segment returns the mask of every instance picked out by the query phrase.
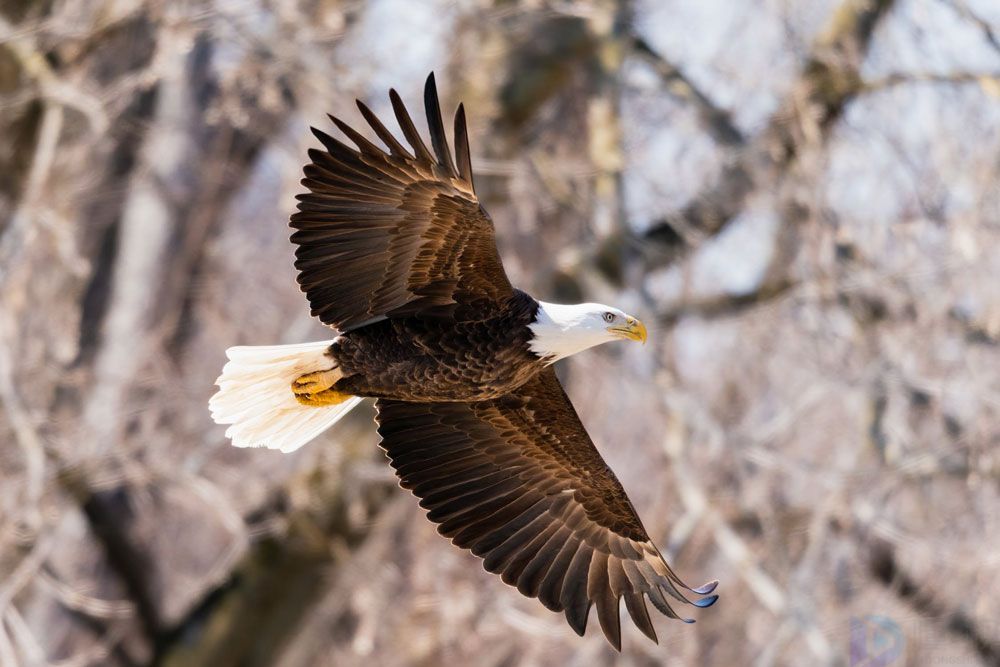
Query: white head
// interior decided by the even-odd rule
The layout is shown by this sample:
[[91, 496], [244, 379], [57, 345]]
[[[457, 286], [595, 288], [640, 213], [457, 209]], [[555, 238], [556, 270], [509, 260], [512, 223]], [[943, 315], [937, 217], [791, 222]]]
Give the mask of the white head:
[[534, 323], [529, 326], [534, 334], [529, 347], [536, 355], [552, 362], [600, 344], [615, 340], [626, 339], [645, 342], [647, 335], [645, 326], [637, 319], [615, 308], [600, 304], [590, 303], [567, 305], [539, 302], [540, 306]]

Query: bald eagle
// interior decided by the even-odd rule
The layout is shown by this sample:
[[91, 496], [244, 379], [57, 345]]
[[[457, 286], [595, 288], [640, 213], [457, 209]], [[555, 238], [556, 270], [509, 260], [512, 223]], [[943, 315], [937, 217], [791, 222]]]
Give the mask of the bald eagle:
[[359, 111], [386, 148], [380, 147], [337, 118], [330, 118], [355, 147], [312, 129], [325, 150], [310, 149], [297, 211], [291, 218], [299, 283], [310, 304], [312, 314], [340, 333], [332, 340], [294, 345], [231, 348], [210, 407], [215, 422], [230, 425], [225, 434], [238, 447], [263, 446], [291, 453], [334, 424], [364, 397], [374, 398], [381, 444], [403, 487], [414, 493], [441, 534], [484, 560], [484, 568], [565, 618], [581, 636], [593, 605], [606, 638], [620, 651], [620, 600], [642, 633], [657, 641], [644, 599], [667, 617], [680, 618], [671, 604], [712, 605], [716, 582], [690, 589], [670, 568], [650, 538], [623, 489], [594, 446], [551, 366], [555, 361], [602, 343], [623, 339], [646, 342], [644, 324], [616, 308], [599, 304], [559, 305], [538, 300], [511, 285], [498, 254], [492, 221], [476, 197], [464, 107], [459, 104], [454, 120], [454, 156], [446, 138], [433, 73], [423, 91], [432, 149], [428, 149], [396, 91], [389, 91], [393, 111], [409, 147], [404, 146], [360, 100]]

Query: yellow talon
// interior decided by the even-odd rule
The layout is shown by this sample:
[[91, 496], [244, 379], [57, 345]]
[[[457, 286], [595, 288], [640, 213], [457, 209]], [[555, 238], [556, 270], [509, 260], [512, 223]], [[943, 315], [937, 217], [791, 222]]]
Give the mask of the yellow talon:
[[299, 404], [310, 406], [321, 407], [335, 405], [342, 403], [352, 397], [351, 395], [335, 391], [331, 389], [327, 389], [313, 394], [306, 394], [296, 393], [295, 397]]
[[292, 382], [292, 391], [297, 395], [305, 395], [316, 394], [331, 388], [338, 379], [335, 369], [329, 369], [327, 370], [314, 372], [303, 375]]
[[300, 404], [319, 407], [340, 404], [352, 396], [331, 389], [339, 378], [335, 368], [303, 375], [293, 381], [291, 387], [296, 399]]

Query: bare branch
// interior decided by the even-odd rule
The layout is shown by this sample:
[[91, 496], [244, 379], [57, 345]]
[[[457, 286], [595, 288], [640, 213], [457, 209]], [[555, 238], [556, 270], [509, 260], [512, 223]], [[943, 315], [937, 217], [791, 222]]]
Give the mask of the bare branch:
[[[747, 143], [732, 163], [723, 169], [717, 181], [693, 199], [690, 204], [647, 232], [647, 239], [675, 245], [678, 238], [687, 239], [714, 235], [742, 210], [749, 195], [759, 188], [776, 189], [797, 157], [807, 137], [822, 141], [847, 104], [861, 89], [860, 67], [878, 21], [887, 14], [892, 5], [892, 0], [845, 0], [834, 13], [817, 40], [788, 96], [766, 129]], [[674, 260], [687, 249], [683, 246], [665, 255], [650, 254], [647, 259], [651, 266]]]
[[948, 74], [932, 73], [895, 73], [879, 79], [866, 81], [861, 84], [861, 92], [875, 92], [902, 85], [919, 84], [962, 85], [975, 84], [994, 95], [1000, 94], [1000, 73], [984, 73], [957, 72]]
[[702, 122], [715, 141], [726, 147], [742, 147], [747, 140], [733, 122], [729, 111], [717, 107], [705, 92], [698, 88], [680, 69], [657, 52], [641, 37], [633, 35], [630, 44], [632, 51], [652, 66], [660, 76], [668, 92], [677, 97], [694, 105]]
[[957, 13], [964, 18], [972, 22], [979, 28], [983, 35], [994, 50], [1000, 53], [1000, 34], [994, 26], [982, 18], [973, 11], [964, 0], [940, 0], [950, 7]]
[[970, 644], [986, 665], [1000, 663], [1000, 645], [995, 636], [991, 637], [971, 618], [961, 609], [950, 608], [904, 571], [896, 559], [894, 546], [883, 540], [876, 539], [871, 542], [869, 549], [869, 567], [875, 579], [890, 589], [906, 603], [911, 606], [924, 618], [937, 619], [950, 632]]

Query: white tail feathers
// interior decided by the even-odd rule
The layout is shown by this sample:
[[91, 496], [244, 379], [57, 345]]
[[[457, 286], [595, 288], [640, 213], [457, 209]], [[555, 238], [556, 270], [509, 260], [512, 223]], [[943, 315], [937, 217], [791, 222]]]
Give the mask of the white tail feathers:
[[334, 341], [321, 341], [294, 345], [232, 347], [225, 351], [229, 360], [216, 382], [220, 389], [208, 402], [215, 423], [231, 425], [225, 433], [236, 447], [266, 447], [288, 453], [294, 451], [329, 428], [362, 400], [355, 396], [339, 404], [319, 407], [303, 405], [297, 401], [291, 387], [293, 381], [307, 373], [329, 369], [333, 362], [325, 352]]

